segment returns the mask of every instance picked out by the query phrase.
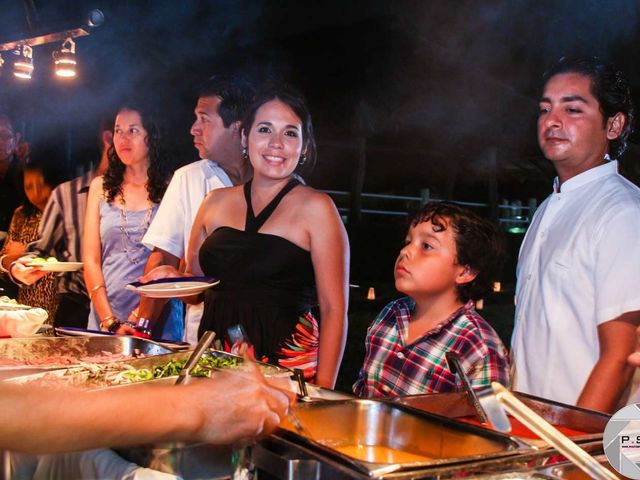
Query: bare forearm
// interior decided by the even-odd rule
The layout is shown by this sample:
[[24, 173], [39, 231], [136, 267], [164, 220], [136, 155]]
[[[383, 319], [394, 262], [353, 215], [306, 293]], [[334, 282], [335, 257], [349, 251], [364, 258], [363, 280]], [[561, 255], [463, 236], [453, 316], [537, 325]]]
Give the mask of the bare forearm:
[[612, 320], [600, 324], [597, 328], [600, 351], [600, 356], [589, 377], [578, 400], [578, 405], [586, 408], [613, 413], [630, 381], [633, 371], [632, 366], [627, 363], [627, 357], [635, 350], [636, 344], [635, 331], [640, 323], [640, 311], [627, 312]]
[[3, 413], [3, 422], [0, 431], [0, 448], [32, 453], [51, 453], [169, 441], [200, 441], [215, 444], [229, 444], [267, 434], [274, 430], [286, 413], [292, 399], [288, 394], [269, 386], [259, 374], [248, 375], [239, 372], [215, 374], [215, 379], [207, 379], [179, 387], [167, 385], [134, 385], [126, 388], [90, 392], [71, 388], [58, 389], [44, 388], [32, 385], [0, 385], [0, 409]]
[[[159, 249], [154, 249], [150, 255], [145, 266], [144, 275], [148, 274], [153, 269], [160, 266], [168, 265], [178, 269], [179, 261], [180, 259], [169, 253]], [[161, 312], [167, 300], [153, 299], [141, 295], [138, 310], [138, 314], [140, 317], [147, 318], [151, 320], [155, 320]]]
[[17, 254], [4, 254], [6, 255], [2, 255], [1, 259], [2, 263], [2, 267], [6, 270], [8, 270], [13, 262], [22, 256], [23, 255]]
[[343, 312], [336, 312], [332, 315], [329, 315], [321, 320], [319, 345], [318, 364], [316, 382], [318, 385], [326, 388], [334, 388], [342, 358], [346, 341], [347, 327], [346, 317]]
[[578, 400], [577, 405], [581, 407], [604, 412], [613, 413], [618, 405], [621, 398], [629, 384], [634, 368], [626, 363], [625, 359], [600, 359], [592, 371], [586, 384]]
[[[0, 431], [0, 446], [12, 450], [36, 453], [53, 453], [109, 446], [119, 446], [172, 439], [187, 440], [187, 432], [197, 431], [197, 415], [189, 415], [183, 412], [176, 395], [165, 387], [158, 388], [152, 393], [154, 401], [152, 409], [146, 401], [140, 401], [140, 389], [155, 389], [156, 387], [140, 386], [121, 391], [87, 392], [74, 389], [56, 390], [17, 386], [2, 387], [0, 403], [4, 416], [3, 427]], [[117, 406], [126, 406], [123, 412]]]
[[113, 314], [108, 298], [105, 282], [100, 263], [96, 260], [85, 260], [84, 276], [86, 287], [99, 319], [104, 321], [104, 318]]

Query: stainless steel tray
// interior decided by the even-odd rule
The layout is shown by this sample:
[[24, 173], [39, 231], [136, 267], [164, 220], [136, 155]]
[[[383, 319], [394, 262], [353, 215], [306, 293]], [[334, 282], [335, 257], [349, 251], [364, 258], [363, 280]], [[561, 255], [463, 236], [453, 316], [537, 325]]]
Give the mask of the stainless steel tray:
[[[436, 465], [418, 469], [408, 469], [372, 474], [359, 471], [333, 456], [294, 439], [285, 438], [278, 434], [262, 440], [251, 448], [250, 460], [259, 470], [259, 476], [263, 471], [278, 479], [299, 480], [432, 480], [448, 480], [466, 478], [476, 475], [483, 479], [494, 478], [522, 478], [551, 479], [546, 475], [535, 470], [542, 469], [549, 463], [551, 450], [532, 449], [527, 453], [490, 459], [482, 458], [469, 462]], [[594, 442], [594, 444], [582, 444], [583, 448], [591, 453], [602, 450], [602, 442]]]
[[[26, 374], [13, 377], [11, 381], [22, 383], [28, 383], [34, 381], [41, 381], [57, 384], [66, 384], [78, 386], [89, 386], [93, 388], [117, 388], [132, 385], [132, 383], [115, 383], [112, 378], [120, 373], [133, 369], [137, 370], [144, 369], [152, 370], [171, 361], [178, 361], [185, 360], [190, 356], [191, 351], [184, 351], [128, 360], [124, 360], [106, 364], [101, 368], [89, 364], [84, 366], [67, 366], [67, 368], [44, 372]], [[259, 364], [264, 374], [278, 377], [283, 376], [290, 376], [292, 372], [288, 369], [268, 364]], [[202, 356], [210, 356], [216, 358], [234, 358], [240, 365], [244, 362], [243, 358], [232, 354], [211, 349]], [[173, 376], [136, 383], [161, 383], [170, 382], [174, 383], [177, 376]]]
[[[532, 479], [559, 480], [589, 480], [590, 476], [583, 472], [574, 464], [567, 462], [564, 462], [533, 469], [528, 469], [517, 472], [493, 473], [470, 476], [467, 480], [487, 480], [491, 479], [498, 480], [528, 480]], [[600, 464], [622, 479], [626, 478], [614, 470], [609, 463], [604, 455], [595, 457]]]
[[[493, 459], [530, 452], [532, 448], [519, 443], [508, 436], [451, 420], [443, 417], [422, 412], [389, 402], [370, 400], [347, 400], [343, 401], [302, 403], [298, 405], [295, 412], [305, 431], [301, 433], [287, 420], [283, 421], [278, 435], [336, 459], [356, 470], [370, 476], [377, 476], [403, 470], [423, 469], [430, 467]], [[360, 454], [353, 455], [357, 447], [390, 454], [387, 458], [359, 458]], [[396, 452], [400, 453], [394, 458]]]
[[[78, 364], [85, 357], [103, 354], [105, 352], [116, 355], [120, 354], [136, 356], [141, 355], [147, 357], [170, 353], [173, 351], [153, 342], [131, 336], [90, 336], [86, 337], [52, 337], [13, 339], [0, 339], [0, 379], [55, 369], [68, 368]], [[48, 359], [62, 356], [67, 357], [68, 363], [47, 363]], [[24, 365], [2, 365], [2, 357], [14, 362], [24, 362]]]
[[[603, 433], [610, 416], [606, 414], [564, 404], [518, 392], [513, 392], [520, 400], [554, 426], [572, 429], [583, 433], [569, 435], [572, 440], [578, 443], [591, 442], [595, 440], [602, 440]], [[475, 411], [466, 393], [444, 393], [442, 394], [418, 395], [400, 397], [393, 399], [394, 402], [427, 412], [448, 417], [453, 419], [475, 415]], [[519, 437], [522, 441], [539, 446], [547, 445], [541, 439]]]
[[[549, 466], [538, 470], [538, 473], [546, 475], [550, 478], [556, 479], [585, 480], [589, 480], [590, 477], [575, 465], [568, 462]], [[608, 469], [617, 476], [622, 479], [626, 478], [616, 471], [609, 463], [605, 456], [604, 455], [596, 457], [601, 465]]]

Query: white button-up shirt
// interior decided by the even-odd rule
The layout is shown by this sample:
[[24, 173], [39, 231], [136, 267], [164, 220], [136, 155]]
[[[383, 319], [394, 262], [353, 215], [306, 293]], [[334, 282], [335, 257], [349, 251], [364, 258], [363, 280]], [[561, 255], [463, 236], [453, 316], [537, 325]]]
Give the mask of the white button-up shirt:
[[512, 342], [515, 371], [514, 386], [516, 390], [574, 405], [599, 357], [598, 326], [626, 312], [640, 310], [640, 189], [618, 174], [616, 160], [589, 170], [566, 181], [558, 188], [557, 178], [552, 193], [541, 205], [534, 217], [521, 247], [517, 271], [516, 304], [516, 319]]
[[[232, 186], [230, 179], [221, 167], [215, 162], [208, 160], [200, 160], [182, 167], [175, 171], [156, 214], [142, 241], [150, 250], [156, 247], [166, 251], [179, 258], [183, 257], [186, 253], [194, 220], [199, 208], [205, 197], [211, 190]], [[193, 344], [197, 343], [197, 333], [203, 310], [203, 303], [195, 305], [187, 305], [184, 340]]]

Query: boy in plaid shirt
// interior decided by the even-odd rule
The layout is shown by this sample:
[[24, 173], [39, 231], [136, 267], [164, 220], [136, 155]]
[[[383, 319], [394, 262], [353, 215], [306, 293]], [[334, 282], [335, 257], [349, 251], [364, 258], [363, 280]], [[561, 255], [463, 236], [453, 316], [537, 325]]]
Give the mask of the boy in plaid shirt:
[[459, 391], [463, 386], [457, 375], [451, 372], [445, 358], [447, 351], [458, 355], [462, 367], [470, 377], [473, 388], [487, 386], [494, 380], [508, 386], [509, 380], [509, 368], [507, 351], [495, 331], [474, 309], [474, 302], [488, 292], [504, 256], [504, 241], [497, 227], [468, 210], [450, 202], [434, 202], [425, 205], [411, 220], [405, 243], [396, 261], [394, 273], [396, 289], [407, 296], [391, 302], [379, 314], [367, 331], [365, 362], [352, 389], [359, 397], [381, 397]]

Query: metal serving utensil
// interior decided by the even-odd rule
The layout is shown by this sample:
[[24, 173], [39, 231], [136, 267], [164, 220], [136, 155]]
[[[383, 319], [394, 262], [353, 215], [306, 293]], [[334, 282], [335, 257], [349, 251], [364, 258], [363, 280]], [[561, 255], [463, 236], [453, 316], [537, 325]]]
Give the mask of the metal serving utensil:
[[464, 389], [470, 400], [482, 424], [490, 424], [487, 415], [482, 406], [475, 391], [472, 388], [470, 380], [468, 376], [462, 367], [459, 358], [457, 354], [453, 352], [447, 352], [445, 355], [449, 368], [451, 372], [458, 375], [463, 385]]
[[175, 383], [177, 385], [185, 383], [194, 367], [196, 366], [204, 353], [214, 340], [216, 335], [214, 331], [206, 331], [203, 335], [194, 350], [189, 357], [185, 365], [180, 372]]
[[[298, 433], [306, 436], [312, 438], [310, 434], [294, 411], [295, 406], [290, 407], [287, 416], [290, 421]], [[255, 360], [250, 357], [248, 351], [243, 352], [244, 361], [249, 367], [255, 376], [260, 378], [262, 382], [268, 383], [264, 375], [260, 370], [255, 361]], [[246, 342], [246, 336], [242, 340]], [[306, 386], [305, 389], [306, 392]]]
[[305, 379], [304, 378], [304, 373], [301, 369], [293, 369], [293, 376], [296, 381], [298, 385], [299, 395], [298, 393], [298, 398], [303, 401], [310, 401], [313, 399], [309, 395]]
[[[266, 380], [256, 364], [255, 360], [250, 357], [248, 351], [252, 345], [245, 330], [241, 324], [237, 324], [228, 328], [227, 332], [232, 344], [243, 345], [247, 347], [242, 353], [245, 361], [255, 373], [259, 376], [266, 382]], [[297, 432], [306, 436], [311, 437], [292, 407], [289, 409], [288, 418], [293, 425]], [[294, 375], [298, 381], [301, 392], [301, 399], [309, 398], [302, 374], [302, 370], [294, 369]]]
[[[528, 407], [498, 382], [493, 382], [490, 388], [483, 390], [480, 394], [479, 399], [489, 416], [494, 427], [498, 430], [505, 432], [510, 431], [510, 423], [506, 415], [505, 410], [545, 441], [556, 449], [590, 477], [597, 480], [614, 480], [619, 478], [604, 467], [590, 455]], [[504, 428], [504, 420], [508, 423], [508, 428]]]

